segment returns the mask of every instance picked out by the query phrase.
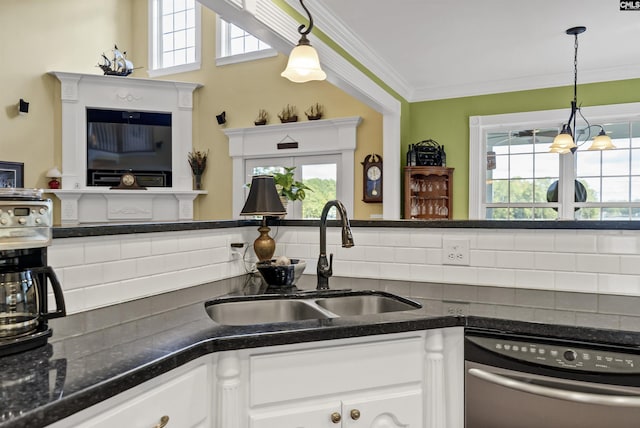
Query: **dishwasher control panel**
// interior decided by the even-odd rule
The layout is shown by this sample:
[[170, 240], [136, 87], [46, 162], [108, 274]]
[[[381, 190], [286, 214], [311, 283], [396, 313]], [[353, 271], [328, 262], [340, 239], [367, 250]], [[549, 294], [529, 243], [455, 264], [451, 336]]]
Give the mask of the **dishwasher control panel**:
[[541, 342], [503, 338], [472, 336], [467, 336], [466, 339], [487, 350], [518, 360], [554, 367], [593, 372], [614, 373], [640, 373], [640, 356], [632, 353], [615, 352], [594, 348], [578, 347], [562, 344], [550, 344]]

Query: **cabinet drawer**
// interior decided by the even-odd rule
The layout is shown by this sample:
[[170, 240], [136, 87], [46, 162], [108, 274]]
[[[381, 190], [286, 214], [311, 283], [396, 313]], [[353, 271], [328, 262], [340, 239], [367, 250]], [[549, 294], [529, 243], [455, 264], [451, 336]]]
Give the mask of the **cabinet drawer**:
[[422, 364], [424, 352], [422, 339], [418, 337], [334, 347], [321, 347], [299, 351], [257, 355], [250, 356], [250, 402], [252, 406], [325, 395], [417, 382], [422, 382], [423, 376]]
[[169, 374], [153, 380], [154, 384], [161, 383], [151, 389], [145, 384], [139, 386], [127, 393], [117, 396], [83, 412], [92, 416], [80, 423], [68, 424], [66, 420], [54, 425], [55, 428], [72, 426], [76, 428], [112, 428], [116, 427], [139, 428], [148, 428], [156, 426], [164, 414], [170, 418], [166, 428], [203, 428], [208, 416], [207, 408], [207, 386], [208, 378], [206, 365], [200, 365], [183, 374], [173, 377]]

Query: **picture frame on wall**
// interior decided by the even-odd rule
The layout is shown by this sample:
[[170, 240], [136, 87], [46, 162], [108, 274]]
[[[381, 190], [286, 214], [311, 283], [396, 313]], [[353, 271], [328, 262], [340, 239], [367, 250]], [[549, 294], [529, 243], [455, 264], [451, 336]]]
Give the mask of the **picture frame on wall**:
[[24, 185], [24, 163], [16, 162], [10, 162], [0, 161], [0, 188], [22, 188]]

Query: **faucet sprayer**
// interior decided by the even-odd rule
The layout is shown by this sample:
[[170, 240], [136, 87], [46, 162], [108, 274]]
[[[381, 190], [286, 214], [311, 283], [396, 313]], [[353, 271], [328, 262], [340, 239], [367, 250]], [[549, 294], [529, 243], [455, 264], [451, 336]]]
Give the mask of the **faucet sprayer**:
[[343, 204], [337, 200], [331, 200], [326, 203], [322, 211], [320, 223], [320, 252], [317, 267], [317, 290], [325, 290], [329, 289], [328, 281], [330, 276], [332, 276], [332, 269], [333, 255], [331, 253], [327, 262], [326, 247], [326, 234], [327, 218], [329, 210], [335, 206], [341, 220], [342, 226], [341, 237], [342, 235], [342, 247], [349, 248], [354, 246], [353, 238], [346, 210]]

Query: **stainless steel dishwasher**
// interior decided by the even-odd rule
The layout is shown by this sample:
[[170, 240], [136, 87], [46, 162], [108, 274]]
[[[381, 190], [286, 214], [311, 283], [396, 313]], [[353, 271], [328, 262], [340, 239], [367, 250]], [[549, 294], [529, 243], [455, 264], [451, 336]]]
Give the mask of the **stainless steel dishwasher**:
[[640, 349], [550, 339], [494, 332], [467, 330], [465, 336], [465, 428], [605, 428], [610, 427], [623, 428], [640, 427]]

